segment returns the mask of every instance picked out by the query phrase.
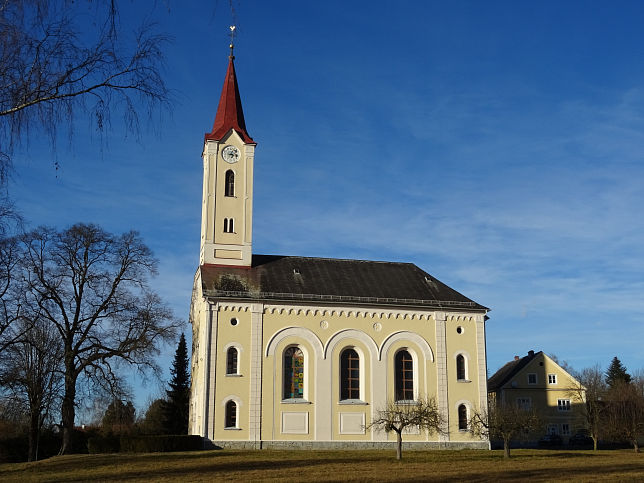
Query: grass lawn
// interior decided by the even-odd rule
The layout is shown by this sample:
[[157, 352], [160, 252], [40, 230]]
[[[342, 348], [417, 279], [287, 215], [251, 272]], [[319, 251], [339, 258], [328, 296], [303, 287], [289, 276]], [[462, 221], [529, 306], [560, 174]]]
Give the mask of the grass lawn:
[[405, 451], [401, 462], [395, 461], [395, 451], [234, 451], [211, 451], [175, 453], [91, 455], [75, 455], [56, 457], [37, 463], [0, 464], [0, 481], [155, 481], [202, 481], [225, 480], [250, 481], [406, 481], [489, 481], [494, 480], [573, 481], [644, 481], [644, 455], [624, 450], [592, 452], [588, 451], [514, 450], [511, 460], [504, 461], [502, 451], [448, 450], [426, 451]]

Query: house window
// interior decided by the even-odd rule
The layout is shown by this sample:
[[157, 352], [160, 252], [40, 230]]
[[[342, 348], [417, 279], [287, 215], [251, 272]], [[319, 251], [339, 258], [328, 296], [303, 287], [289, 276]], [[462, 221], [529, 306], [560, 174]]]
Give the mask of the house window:
[[352, 399], [360, 399], [359, 360], [359, 356], [354, 349], [348, 348], [341, 353], [340, 359], [341, 373], [340, 371], [341, 385], [341, 400]]
[[235, 176], [233, 170], [227, 170], [225, 174], [225, 196], [230, 197], [235, 197]]
[[284, 386], [283, 395], [284, 399], [303, 399], [304, 395], [304, 356], [302, 351], [297, 347], [289, 347], [284, 354]]
[[570, 434], [570, 429], [569, 424], [565, 423], [561, 425], [561, 435], [565, 436], [569, 436]]
[[549, 424], [548, 427], [548, 434], [553, 435], [557, 435], [558, 433], [558, 425], [556, 424]]
[[560, 411], [569, 411], [571, 410], [570, 401], [569, 399], [558, 399], [557, 404], [559, 412]]
[[231, 400], [226, 403], [225, 410], [225, 428], [237, 428], [237, 404]]
[[414, 399], [413, 376], [413, 360], [410, 354], [407, 350], [400, 350], [395, 357], [395, 397], [396, 401], [408, 400], [410, 401]]
[[466, 431], [468, 429], [468, 425], [467, 408], [464, 404], [462, 404], [458, 406], [458, 429], [462, 431]]
[[548, 374], [548, 384], [557, 384], [557, 378], [556, 374]]
[[457, 380], [462, 381], [466, 380], [466, 369], [465, 358], [463, 355], [459, 354], [456, 358], [456, 362]]
[[226, 374], [233, 375], [238, 374], [238, 352], [236, 348], [230, 347], [227, 352]]
[[521, 409], [527, 410], [531, 409], [531, 398], [517, 398], [516, 401], [517, 407]]
[[234, 219], [232, 218], [224, 218], [224, 232], [227, 233], [234, 233]]
[[537, 374], [535, 373], [530, 373], [526, 376], [528, 377], [528, 384], [537, 384]]

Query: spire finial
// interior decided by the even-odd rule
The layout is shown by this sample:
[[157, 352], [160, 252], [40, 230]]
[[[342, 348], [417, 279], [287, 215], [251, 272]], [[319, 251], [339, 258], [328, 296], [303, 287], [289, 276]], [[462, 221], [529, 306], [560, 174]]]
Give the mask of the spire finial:
[[233, 60], [234, 60], [234, 52], [233, 54], [234, 46], [234, 38], [236, 27], [235, 25], [232, 25], [228, 28], [230, 28], [230, 37], [231, 39], [229, 47], [230, 47], [230, 54], [229, 58]]

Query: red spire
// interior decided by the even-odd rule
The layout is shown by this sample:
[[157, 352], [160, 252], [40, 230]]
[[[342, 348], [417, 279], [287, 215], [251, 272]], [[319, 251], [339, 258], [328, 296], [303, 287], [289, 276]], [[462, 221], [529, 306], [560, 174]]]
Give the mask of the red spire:
[[246, 144], [255, 144], [246, 129], [241, 101], [236, 76], [234, 65], [234, 56], [231, 55], [218, 107], [212, 131], [204, 136], [206, 140], [220, 140], [233, 128]]

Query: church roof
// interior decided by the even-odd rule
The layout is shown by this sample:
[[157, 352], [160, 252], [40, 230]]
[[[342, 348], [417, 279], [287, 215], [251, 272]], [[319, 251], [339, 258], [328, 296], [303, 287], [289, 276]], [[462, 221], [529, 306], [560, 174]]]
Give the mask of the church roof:
[[516, 355], [515, 359], [507, 363], [503, 366], [492, 376], [488, 380], [488, 392], [494, 392], [498, 390], [518, 374], [529, 362], [542, 353], [542, 350], [536, 353], [531, 350], [528, 355], [520, 358]]
[[245, 143], [255, 143], [248, 133], [246, 128], [234, 65], [234, 57], [231, 55], [216, 115], [213, 127], [211, 132], [205, 134], [205, 140], [220, 140], [232, 129], [236, 131]]
[[207, 296], [221, 298], [309, 302], [335, 304], [408, 306], [449, 310], [461, 310], [487, 312], [487, 308], [475, 302], [449, 287], [411, 263], [379, 262], [373, 261], [265, 255], [253, 255], [251, 267], [235, 267], [215, 265], [200, 266], [203, 292]]

